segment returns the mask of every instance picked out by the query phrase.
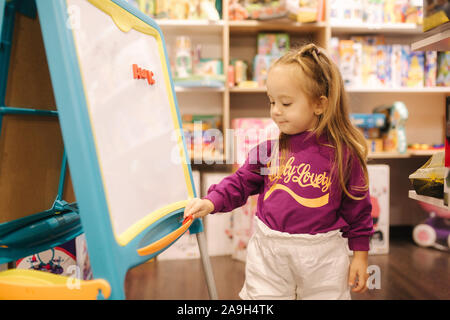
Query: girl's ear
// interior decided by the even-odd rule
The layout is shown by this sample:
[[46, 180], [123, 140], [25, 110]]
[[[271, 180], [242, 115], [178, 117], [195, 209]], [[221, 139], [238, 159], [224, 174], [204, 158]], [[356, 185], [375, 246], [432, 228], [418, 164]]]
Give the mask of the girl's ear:
[[324, 113], [326, 108], [328, 104], [328, 100], [327, 97], [323, 96], [321, 96], [316, 104], [315, 103], [314, 110], [314, 114], [318, 116], [323, 114]]

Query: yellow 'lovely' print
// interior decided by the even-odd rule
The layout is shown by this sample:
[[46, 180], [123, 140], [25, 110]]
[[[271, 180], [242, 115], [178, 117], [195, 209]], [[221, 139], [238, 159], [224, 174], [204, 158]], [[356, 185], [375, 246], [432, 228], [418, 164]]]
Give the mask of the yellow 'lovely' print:
[[302, 187], [306, 187], [310, 186], [314, 188], [320, 188], [322, 192], [326, 192], [329, 188], [331, 184], [331, 180], [329, 176], [327, 176], [327, 171], [320, 174], [314, 173], [311, 172], [311, 165], [307, 163], [301, 163], [298, 165], [291, 165], [296, 158], [292, 157], [286, 162], [286, 164], [283, 169], [281, 176], [276, 176], [275, 179], [268, 178], [272, 181], [276, 179], [282, 179], [283, 183], [288, 183], [291, 181], [296, 183]]
[[306, 207], [313, 208], [317, 208], [325, 205], [328, 204], [329, 198], [329, 193], [325, 194], [325, 195], [318, 198], [315, 198], [311, 199], [302, 197], [296, 194], [290, 189], [286, 186], [279, 184], [274, 184], [267, 192], [264, 197], [264, 201], [265, 200], [276, 190], [284, 190], [290, 195], [300, 204]]

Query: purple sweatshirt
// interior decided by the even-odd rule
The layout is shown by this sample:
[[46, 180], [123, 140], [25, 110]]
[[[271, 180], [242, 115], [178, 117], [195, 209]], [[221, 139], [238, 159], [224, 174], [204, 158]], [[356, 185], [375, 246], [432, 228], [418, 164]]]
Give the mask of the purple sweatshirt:
[[320, 145], [315, 136], [305, 132], [290, 136], [289, 143], [291, 152], [287, 159], [286, 166], [280, 178], [276, 181], [271, 182], [267, 173], [267, 164], [274, 141], [264, 142], [250, 150], [247, 160], [236, 172], [225, 178], [218, 184], [211, 185], [207, 195], [202, 199], [208, 199], [213, 203], [215, 208], [212, 213], [221, 212], [228, 212], [245, 204], [250, 195], [259, 194], [256, 216], [271, 229], [292, 234], [311, 234], [324, 233], [334, 230], [340, 229], [348, 240], [349, 250], [362, 251], [369, 251], [369, 238], [373, 233], [373, 224], [371, 214], [372, 209], [369, 192], [354, 190], [351, 186], [364, 186], [364, 175], [360, 164], [356, 157], [351, 160], [351, 170], [347, 185], [348, 192], [357, 197], [366, 196], [361, 200], [353, 200], [343, 192], [337, 180], [330, 180], [330, 173], [334, 156], [334, 149], [321, 144], [327, 143], [326, 134], [319, 138]]

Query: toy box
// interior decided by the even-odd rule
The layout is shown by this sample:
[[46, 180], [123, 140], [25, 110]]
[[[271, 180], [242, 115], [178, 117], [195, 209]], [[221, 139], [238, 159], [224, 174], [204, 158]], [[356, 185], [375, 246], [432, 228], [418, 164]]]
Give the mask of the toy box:
[[449, 23], [450, 15], [450, 5], [448, 1], [424, 0], [423, 3], [423, 11], [424, 9], [423, 18], [423, 31], [427, 31], [439, 26], [445, 23]]
[[234, 72], [232, 76], [234, 78], [233, 82], [233, 86], [235, 84], [239, 85], [239, 84], [248, 80], [247, 75], [248, 65], [245, 61], [236, 59], [231, 60], [231, 66]]
[[234, 163], [234, 169], [236, 169], [244, 163], [247, 158], [248, 152], [255, 146], [267, 140], [278, 138], [279, 132], [278, 128], [271, 118], [235, 118], [232, 122], [232, 126], [235, 138], [234, 145], [235, 154], [234, 155], [235, 162]]
[[243, 206], [234, 210], [232, 218], [232, 258], [238, 260], [245, 262], [247, 253], [247, 245], [249, 241], [255, 230], [255, 216], [257, 208], [258, 195], [253, 195], [248, 198], [247, 203]]
[[257, 82], [259, 87], [264, 87], [266, 83], [268, 72], [271, 65], [278, 57], [277, 56], [261, 55], [260, 56], [259, 54], [255, 56], [253, 64], [254, 69], [253, 76], [253, 81]]
[[381, 134], [380, 129], [386, 126], [386, 118], [385, 114], [378, 113], [368, 114], [363, 114], [351, 113], [350, 117], [352, 124], [359, 128], [363, 134], [366, 139], [367, 145], [370, 152], [383, 152], [383, 141], [381, 138]]
[[284, 18], [287, 14], [287, 10], [285, 4], [286, 0], [278, 1], [255, 0], [253, 1], [246, 1], [247, 3], [245, 7], [248, 13], [248, 18], [255, 20], [266, 20]]
[[[369, 189], [372, 206], [372, 211], [373, 227], [374, 233], [370, 240], [370, 246], [369, 255], [385, 254], [389, 254], [389, 226], [390, 206], [389, 202], [390, 184], [390, 169], [388, 165], [369, 165], [367, 166], [369, 178]], [[347, 247], [349, 254], [351, 255], [354, 253]], [[344, 242], [348, 243], [347, 238]]]
[[75, 276], [77, 263], [76, 260], [76, 251], [75, 238], [61, 245], [20, 259], [16, 261], [16, 269], [26, 269], [44, 271], [60, 275], [69, 276]]
[[390, 63], [392, 51], [392, 46], [386, 45], [379, 45], [375, 48], [377, 48], [377, 73], [378, 81], [380, 86], [391, 86], [392, 80], [392, 76], [391, 63]]
[[386, 126], [381, 129], [384, 144], [383, 149], [387, 152], [393, 152], [404, 153], [407, 151], [406, 128], [406, 122], [409, 116], [408, 110], [405, 104], [400, 101], [396, 101], [391, 105], [387, 105], [378, 107], [373, 110], [373, 113], [383, 113], [386, 117]]
[[423, 87], [424, 81], [424, 52], [410, 52], [408, 59], [408, 63], [409, 67], [408, 68], [406, 84], [407, 87], [413, 87], [418, 88]]
[[[204, 218], [208, 252], [209, 256], [228, 255], [232, 254], [232, 234], [231, 225], [232, 213], [217, 213], [212, 215], [208, 215]], [[211, 185], [217, 184], [230, 174], [218, 173], [205, 173], [202, 177], [202, 197], [207, 195], [207, 192]]]
[[289, 50], [290, 46], [290, 39], [288, 34], [282, 33], [259, 33], [257, 41], [257, 54], [262, 55], [269, 55], [280, 56], [284, 54]]
[[393, 87], [402, 87], [402, 45], [397, 44], [393, 44], [395, 45], [392, 45], [391, 60], [391, 83]]
[[375, 128], [381, 128], [385, 126], [386, 124], [386, 117], [385, 115], [380, 113], [366, 114], [353, 113], [350, 115], [350, 119], [352, 123], [352, 124], [358, 127], [366, 129]]
[[450, 96], [446, 96], [446, 124], [444, 153], [445, 157], [444, 159], [445, 171], [444, 175], [445, 179], [444, 184], [444, 205], [449, 207], [450, 189], [450, 133]]
[[222, 123], [222, 119], [221, 115], [198, 115], [186, 114], [182, 116], [183, 127], [183, 131], [188, 152], [191, 159], [214, 158], [221, 157], [223, 154], [223, 144]]
[[437, 86], [446, 86], [446, 87], [450, 86], [450, 51], [445, 51], [447, 52], [439, 52], [438, 55], [438, 64], [437, 77], [436, 82]]
[[387, 254], [389, 251], [389, 221], [390, 209], [389, 205], [390, 171], [388, 165], [368, 165], [369, 183], [369, 189], [372, 206], [372, 214], [374, 230], [374, 233], [370, 241], [370, 249], [369, 254]]
[[[235, 133], [235, 163], [234, 168], [236, 169], [244, 163], [247, 158], [248, 153], [252, 148], [265, 141], [278, 138], [279, 130], [271, 118], [235, 118], [232, 123], [232, 127]], [[249, 197], [245, 205], [237, 209], [233, 210], [232, 221], [232, 257], [238, 260], [245, 261], [247, 244], [254, 231], [254, 219], [257, 207], [257, 203], [258, 195], [254, 195]]]
[[403, 45], [401, 47], [400, 59], [401, 67], [401, 86], [406, 87], [408, 83], [408, 79], [410, 63], [410, 50], [409, 46]]
[[[159, 260], [189, 259], [200, 258], [200, 254], [197, 241], [196, 236], [191, 234], [187, 231], [173, 244], [167, 249], [157, 256], [158, 261]], [[192, 172], [195, 188], [198, 194], [201, 191], [200, 186], [200, 172], [195, 170]]]
[[288, 16], [292, 19], [302, 23], [307, 23], [312, 22], [323, 21], [324, 17], [325, 0], [304, 0], [300, 1], [296, 0], [285, 0], [288, 13]]
[[355, 65], [355, 57], [356, 57], [353, 46], [354, 46], [354, 41], [350, 40], [341, 40], [339, 43], [339, 50], [340, 60], [339, 58], [341, 75], [342, 75], [345, 86], [353, 86], [358, 82], [354, 75], [354, 70], [356, 70]]
[[425, 54], [425, 60], [424, 85], [427, 87], [432, 87], [436, 86], [437, 70], [437, 52], [435, 51], [426, 51]]

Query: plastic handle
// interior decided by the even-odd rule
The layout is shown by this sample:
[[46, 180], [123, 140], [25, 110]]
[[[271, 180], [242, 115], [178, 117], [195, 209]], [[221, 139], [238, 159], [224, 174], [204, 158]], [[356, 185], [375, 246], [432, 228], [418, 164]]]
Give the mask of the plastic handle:
[[193, 221], [192, 216], [187, 216], [184, 220], [181, 226], [177, 229], [169, 234], [147, 246], [139, 249], [137, 251], [140, 256], [150, 255], [163, 249], [170, 245], [174, 241], [180, 236], [189, 228]]

